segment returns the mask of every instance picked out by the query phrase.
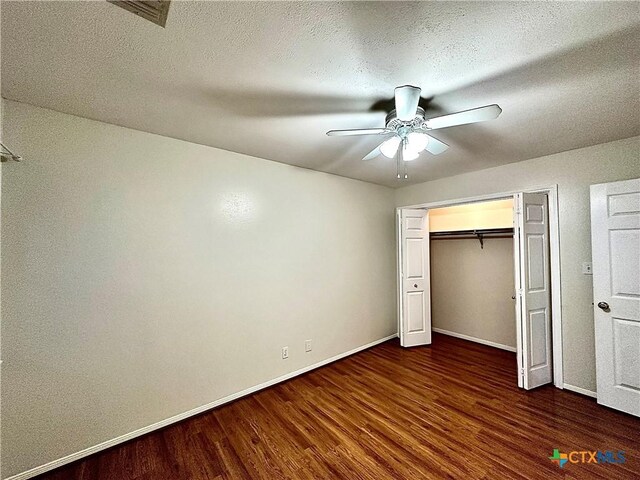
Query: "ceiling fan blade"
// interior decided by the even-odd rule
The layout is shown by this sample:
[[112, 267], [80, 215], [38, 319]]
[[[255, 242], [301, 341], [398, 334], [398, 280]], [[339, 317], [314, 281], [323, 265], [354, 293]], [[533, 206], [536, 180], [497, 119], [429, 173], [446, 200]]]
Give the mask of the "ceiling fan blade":
[[331, 130], [326, 133], [326, 135], [331, 136], [342, 136], [365, 135], [380, 135], [392, 132], [385, 128], [371, 128], [369, 129], [359, 129], [337, 130]]
[[402, 121], [409, 121], [414, 119], [416, 114], [420, 96], [421, 89], [410, 85], [406, 85], [395, 88], [395, 105], [397, 118]]
[[437, 155], [442, 153], [446, 151], [449, 147], [447, 144], [429, 135], [429, 139], [428, 143], [425, 149], [427, 151], [433, 155]]
[[502, 109], [496, 104], [486, 106], [428, 119], [425, 121], [427, 129], [437, 129], [460, 125], [480, 122], [495, 119], [501, 114]]
[[364, 161], [368, 161], [373, 159], [377, 157], [382, 153], [380, 149], [381, 144], [376, 147], [364, 157], [361, 159]]

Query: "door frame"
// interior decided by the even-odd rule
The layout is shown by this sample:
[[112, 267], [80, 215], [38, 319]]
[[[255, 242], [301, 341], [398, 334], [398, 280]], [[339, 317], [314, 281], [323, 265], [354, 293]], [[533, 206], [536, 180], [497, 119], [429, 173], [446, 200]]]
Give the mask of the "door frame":
[[402, 257], [400, 236], [401, 232], [400, 225], [401, 210], [406, 208], [421, 209], [430, 209], [454, 206], [458, 205], [511, 198], [518, 193], [543, 193], [548, 195], [549, 238], [550, 246], [551, 305], [552, 323], [553, 382], [556, 388], [564, 389], [563, 377], [562, 329], [560, 250], [558, 202], [558, 186], [555, 184], [550, 186], [537, 187], [511, 191], [461, 198], [423, 203], [396, 207], [396, 252], [397, 260], [396, 264], [397, 298], [397, 316], [398, 336], [400, 336], [401, 328], [402, 304], [402, 287], [400, 263]]

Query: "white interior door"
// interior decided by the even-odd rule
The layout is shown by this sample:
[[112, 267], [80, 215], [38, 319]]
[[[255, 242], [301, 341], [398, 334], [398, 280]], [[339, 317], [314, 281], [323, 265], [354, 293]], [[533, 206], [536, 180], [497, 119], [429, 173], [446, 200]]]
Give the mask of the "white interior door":
[[515, 251], [518, 258], [516, 271], [517, 301], [517, 334], [518, 366], [520, 373], [518, 383], [521, 388], [530, 389], [553, 382], [552, 355], [551, 291], [550, 282], [549, 235], [548, 199], [546, 194], [519, 193], [516, 197], [515, 222], [517, 229], [515, 237], [517, 243]]
[[400, 219], [400, 267], [400, 282], [402, 298], [400, 308], [400, 339], [402, 347], [430, 344], [431, 340], [430, 274], [429, 267], [429, 221], [428, 210], [412, 209], [402, 209]]
[[596, 357], [597, 381], [597, 399], [599, 403], [640, 417], [640, 179], [591, 186], [591, 221]]

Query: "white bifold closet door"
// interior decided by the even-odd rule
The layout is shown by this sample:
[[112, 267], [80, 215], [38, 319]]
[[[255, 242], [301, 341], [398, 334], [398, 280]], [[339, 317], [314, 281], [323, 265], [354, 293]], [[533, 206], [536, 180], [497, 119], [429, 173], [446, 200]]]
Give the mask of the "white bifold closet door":
[[404, 347], [431, 344], [431, 336], [430, 273], [429, 268], [429, 219], [428, 210], [420, 209], [402, 209], [400, 221], [400, 263], [401, 267], [400, 284], [400, 293], [402, 297], [400, 312], [400, 344]]
[[515, 198], [516, 202], [514, 225], [517, 227], [514, 233], [516, 264], [517, 309], [518, 377], [518, 385], [523, 388], [530, 389], [553, 382], [552, 351], [551, 288], [550, 283], [548, 198], [546, 194], [518, 193]]

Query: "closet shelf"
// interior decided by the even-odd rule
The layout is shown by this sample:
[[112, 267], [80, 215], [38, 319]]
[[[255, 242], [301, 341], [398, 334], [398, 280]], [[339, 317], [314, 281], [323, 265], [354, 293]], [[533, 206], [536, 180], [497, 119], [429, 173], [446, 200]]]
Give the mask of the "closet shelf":
[[482, 249], [484, 245], [484, 238], [508, 238], [513, 236], [514, 232], [514, 228], [496, 228], [492, 229], [484, 229], [464, 230], [450, 231], [430, 232], [430, 238], [434, 240], [451, 239], [478, 238]]

